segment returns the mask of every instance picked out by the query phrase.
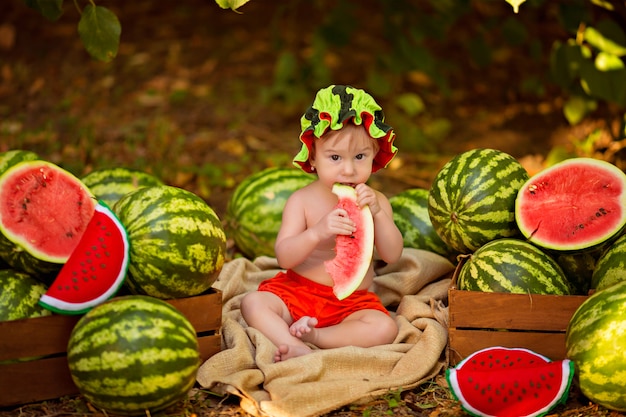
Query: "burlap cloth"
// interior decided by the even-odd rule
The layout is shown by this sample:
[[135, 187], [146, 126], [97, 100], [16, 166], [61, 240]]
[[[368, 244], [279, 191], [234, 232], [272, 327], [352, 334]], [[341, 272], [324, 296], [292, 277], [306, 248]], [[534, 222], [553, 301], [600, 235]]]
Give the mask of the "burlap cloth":
[[369, 348], [347, 347], [315, 351], [311, 354], [277, 363], [272, 362], [276, 347], [258, 331], [247, 326], [240, 313], [240, 300], [245, 293], [256, 289], [261, 281], [274, 275], [279, 270], [275, 258], [260, 257], [253, 262], [243, 258], [236, 259], [225, 264], [214, 286], [223, 292], [222, 350], [203, 363], [198, 371], [197, 380], [202, 387], [221, 394], [233, 394], [240, 397], [240, 405], [246, 412], [255, 416], [290, 417], [318, 416], [349, 404], [362, 403], [392, 390], [413, 388], [437, 375], [448, 362], [447, 351], [447, 310], [442, 302], [446, 297], [453, 265], [446, 259], [430, 252], [406, 248], [399, 262], [378, 269], [373, 289], [392, 313], [399, 327], [399, 333], [393, 344]]

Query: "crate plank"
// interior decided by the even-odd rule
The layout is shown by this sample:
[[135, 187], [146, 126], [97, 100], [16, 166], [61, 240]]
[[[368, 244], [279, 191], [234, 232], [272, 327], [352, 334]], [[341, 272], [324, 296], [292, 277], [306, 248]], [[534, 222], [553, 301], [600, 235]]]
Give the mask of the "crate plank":
[[[54, 315], [44, 317], [4, 322], [0, 322], [0, 361], [38, 356], [47, 356], [36, 360], [6, 364], [0, 364], [0, 407], [4, 407], [51, 399], [67, 395], [76, 395], [78, 391], [71, 378], [67, 364], [66, 349], [72, 329], [81, 316]], [[167, 301], [183, 313], [196, 330], [200, 355], [202, 362], [221, 350], [222, 293], [213, 289], [211, 292], [198, 296]]]
[[489, 347], [499, 346], [513, 348], [525, 348], [545, 356], [553, 360], [558, 360], [566, 358], [565, 337], [565, 333], [527, 332], [514, 332], [487, 330], [469, 330], [449, 329], [449, 348], [450, 364], [455, 365], [462, 359], [479, 350]]
[[482, 328], [555, 331], [565, 331], [574, 312], [587, 297], [583, 296], [571, 296], [523, 294], [488, 293], [473, 291], [464, 291], [451, 288], [449, 292], [449, 327], [454, 328]]

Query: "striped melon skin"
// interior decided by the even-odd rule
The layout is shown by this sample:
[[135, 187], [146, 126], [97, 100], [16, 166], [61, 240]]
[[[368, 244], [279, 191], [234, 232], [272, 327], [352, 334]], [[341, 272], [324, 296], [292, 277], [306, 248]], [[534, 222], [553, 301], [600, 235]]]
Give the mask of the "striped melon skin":
[[626, 412], [626, 356], [624, 352], [626, 345], [626, 282], [621, 282], [601, 291], [596, 292], [581, 304], [570, 320], [566, 333], [566, 345], [567, 357], [575, 362], [577, 370], [578, 384], [583, 394], [590, 400], [607, 408]]
[[39, 298], [46, 292], [47, 288], [44, 284], [27, 274], [22, 272], [11, 269], [0, 270], [0, 321], [6, 321], [44, 316], [51, 315], [50, 311], [38, 305]]
[[455, 263], [458, 253], [447, 245], [439, 236], [431, 223], [428, 211], [428, 198], [429, 190], [422, 188], [412, 188], [390, 197], [389, 201], [393, 210], [393, 220], [403, 236], [404, 247], [420, 249], [436, 253], [447, 258]]
[[433, 180], [429, 195], [429, 215], [433, 226], [443, 241], [454, 249], [462, 253], [471, 253], [487, 242], [495, 239], [516, 236], [520, 233], [515, 220], [515, 200], [519, 189], [529, 178], [528, 174], [521, 164], [513, 157], [501, 151], [492, 149], [476, 149], [459, 154], [445, 164]]
[[140, 188], [150, 186], [163, 185], [162, 181], [154, 175], [142, 171], [121, 167], [114, 168], [106, 168], [94, 171], [84, 176], [81, 180], [91, 191], [95, 195], [97, 199], [104, 201], [109, 207], [113, 207], [118, 200], [125, 195]]
[[279, 229], [282, 222], [282, 213], [287, 200], [293, 192], [313, 182], [317, 177], [295, 168], [272, 167], [267, 168], [244, 179], [236, 188], [228, 204], [225, 216], [226, 231], [229, 237], [233, 239], [238, 249], [247, 257], [253, 259], [259, 256], [275, 256], [274, 246]]
[[23, 150], [11, 150], [0, 153], [0, 176], [9, 168], [18, 163], [25, 161], [31, 161], [40, 159], [38, 155], [31, 151]]
[[462, 290], [490, 292], [549, 294], [570, 295], [570, 287], [561, 268], [550, 256], [533, 245], [521, 240], [510, 238], [503, 238], [489, 242], [470, 255], [461, 268], [457, 280], [458, 288]]
[[126, 228], [131, 248], [128, 272], [125, 283], [132, 293], [148, 295], [163, 299], [186, 297], [200, 294], [210, 288], [220, 271], [225, 261], [226, 239], [224, 230], [220, 220], [211, 207], [198, 196], [186, 190], [166, 185], [142, 188], [126, 195], [120, 199], [113, 209], [121, 222]]
[[132, 295], [115, 298], [97, 306], [80, 319], [73, 329], [68, 342], [67, 357], [71, 377], [81, 393], [92, 403], [110, 413], [129, 415], [144, 415], [162, 410], [181, 400], [194, 385], [197, 370], [200, 364], [199, 348], [195, 330], [183, 314], [166, 302], [149, 296]]
[[598, 290], [602, 290], [623, 281], [626, 281], [626, 235], [623, 235], [613, 243], [599, 258], [593, 271], [591, 282], [591, 288]]

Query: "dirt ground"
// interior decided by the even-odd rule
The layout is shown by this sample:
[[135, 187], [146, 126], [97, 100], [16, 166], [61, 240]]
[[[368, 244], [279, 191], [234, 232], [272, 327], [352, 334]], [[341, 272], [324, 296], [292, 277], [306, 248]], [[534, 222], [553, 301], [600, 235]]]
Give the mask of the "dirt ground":
[[[107, 65], [89, 59], [76, 34], [78, 15], [74, 5], [67, 1], [65, 15], [57, 22], [48, 22], [18, 1], [4, 1], [0, 6], [0, 150], [30, 149], [80, 175], [105, 166], [130, 166], [152, 172], [169, 182], [200, 194], [222, 216], [234, 187], [246, 176], [267, 166], [287, 164], [298, 149], [299, 118], [304, 108], [301, 102], [265, 101], [263, 97], [272, 88], [277, 52], [275, 30], [283, 30], [281, 39], [293, 46], [305, 41], [308, 33], [320, 23], [321, 16], [312, 14], [306, 2], [299, 2], [278, 24], [273, 19], [280, 4], [253, 0], [239, 14], [219, 9], [212, 0], [187, 0], [181, 4], [140, 0], [131, 2], [102, 0], [95, 2], [113, 8], [121, 19], [123, 34], [118, 57]], [[504, 64], [481, 70], [461, 61], [452, 84], [453, 94], [444, 99], [433, 92], [431, 86], [421, 78], [406, 77], [394, 88], [423, 92], [432, 118], [443, 117], [452, 125], [444, 140], [415, 149], [408, 138], [398, 137], [399, 156], [393, 165], [374, 176], [373, 184], [390, 196], [409, 187], [428, 187], [438, 168], [457, 152], [479, 147], [498, 148], [522, 160], [530, 171], [539, 169], [546, 154], [556, 145], [566, 145], [590, 132], [594, 122], [571, 128], [561, 114], [562, 99], [557, 95], [526, 97], [509, 88], [529, 60], [517, 55]], [[441, 377], [410, 392], [391, 394], [369, 404], [349, 406], [327, 415], [332, 416], [464, 416]], [[193, 390], [190, 400], [166, 415], [205, 416], [244, 416], [235, 398], [220, 398], [200, 390]], [[0, 410], [0, 416], [13, 417], [80, 415], [104, 415], [78, 397]], [[334, 83], [364, 86], [368, 67], [376, 55], [359, 50], [353, 55], [332, 55]], [[568, 405], [559, 407], [552, 416], [617, 416], [588, 402], [573, 387]], [[375, 17], [367, 16], [372, 20], [371, 43], [379, 44]]]

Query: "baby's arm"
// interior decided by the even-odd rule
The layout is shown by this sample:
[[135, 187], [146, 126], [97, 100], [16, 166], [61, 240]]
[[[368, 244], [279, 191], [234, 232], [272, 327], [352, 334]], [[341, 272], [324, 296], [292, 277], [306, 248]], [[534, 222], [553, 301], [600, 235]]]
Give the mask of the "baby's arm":
[[374, 241], [377, 252], [381, 259], [388, 263], [396, 262], [401, 256], [404, 243], [402, 235], [393, 220], [393, 213], [391, 205], [385, 195], [375, 190], [364, 184], [360, 184], [356, 187], [357, 195], [357, 203], [361, 206], [368, 205], [372, 214], [374, 221]]
[[281, 227], [278, 234], [275, 246], [276, 257], [281, 268], [288, 269], [296, 267], [307, 259], [320, 243], [338, 234], [348, 235], [354, 232], [355, 228], [353, 221], [349, 219], [345, 210], [337, 208], [325, 215], [314, 225], [307, 229], [307, 221], [306, 210], [315, 210], [316, 206], [307, 202], [300, 190], [291, 195], [284, 208]]

